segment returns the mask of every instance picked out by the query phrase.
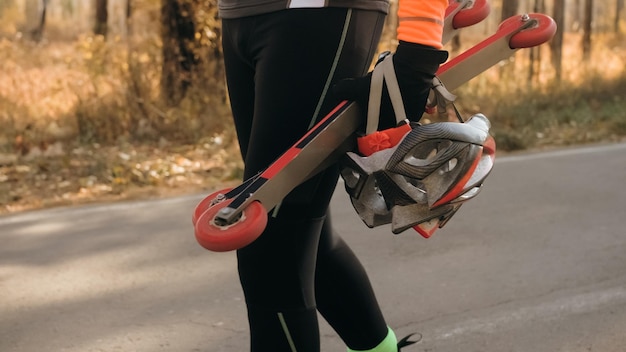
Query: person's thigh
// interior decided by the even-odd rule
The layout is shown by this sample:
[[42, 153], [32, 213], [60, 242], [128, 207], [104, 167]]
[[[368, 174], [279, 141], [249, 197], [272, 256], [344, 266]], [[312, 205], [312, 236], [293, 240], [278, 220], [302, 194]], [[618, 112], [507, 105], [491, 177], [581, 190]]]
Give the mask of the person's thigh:
[[[360, 76], [367, 71], [377, 46], [384, 21], [384, 14], [372, 11], [362, 11], [334, 8], [291, 10], [283, 11], [258, 27], [251, 50], [256, 66], [255, 84], [256, 90], [254, 116], [245, 162], [245, 177], [251, 177], [265, 168], [299, 139], [315, 122], [322, 118], [339, 103], [339, 99], [330, 94], [331, 86], [340, 79]], [[312, 216], [322, 216], [334, 190], [337, 177], [336, 169], [321, 174], [299, 187], [285, 201], [311, 209]]]

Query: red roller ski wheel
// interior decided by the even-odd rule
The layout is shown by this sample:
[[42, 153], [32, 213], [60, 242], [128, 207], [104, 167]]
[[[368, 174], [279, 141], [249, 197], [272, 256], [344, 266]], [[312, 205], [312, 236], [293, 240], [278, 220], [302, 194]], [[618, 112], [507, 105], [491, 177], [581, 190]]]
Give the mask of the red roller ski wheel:
[[512, 35], [509, 41], [509, 46], [513, 49], [531, 48], [545, 43], [553, 37], [557, 30], [557, 26], [554, 20], [549, 16], [537, 13], [533, 13], [527, 15], [515, 16], [508, 19], [501, 23], [500, 28], [509, 24], [519, 22], [523, 22], [532, 20], [536, 21], [536, 25], [521, 31]]
[[[471, 8], [460, 10], [454, 17], [452, 23], [455, 29], [463, 28], [472, 26], [479, 23], [489, 16], [491, 9], [489, 3], [485, 0], [476, 0]], [[455, 2], [450, 6], [454, 6], [454, 3], [459, 4]]]
[[210, 207], [199, 216], [195, 224], [195, 234], [197, 242], [203, 247], [211, 251], [222, 252], [243, 248], [258, 238], [266, 227], [268, 218], [267, 211], [260, 202], [254, 201], [243, 210], [240, 217], [234, 223], [225, 225], [217, 224], [215, 218], [219, 211], [230, 204], [233, 200], [227, 200]]
[[204, 212], [210, 208], [212, 204], [220, 194], [224, 195], [233, 188], [227, 188], [222, 190], [214, 192], [207, 196], [198, 203], [192, 215], [192, 223], [195, 225], [198, 219]]

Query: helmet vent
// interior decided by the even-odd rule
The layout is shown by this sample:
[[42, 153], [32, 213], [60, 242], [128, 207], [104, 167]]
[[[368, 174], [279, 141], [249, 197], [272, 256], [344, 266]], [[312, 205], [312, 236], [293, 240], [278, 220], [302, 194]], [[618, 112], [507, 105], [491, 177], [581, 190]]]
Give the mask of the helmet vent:
[[439, 169], [439, 174], [442, 175], [448, 172], [450, 172], [454, 170], [458, 163], [458, 159], [456, 158], [452, 158]]
[[351, 188], [355, 188], [357, 185], [361, 177], [361, 175], [357, 172], [355, 170], [347, 168], [343, 170], [342, 175], [347, 186]]

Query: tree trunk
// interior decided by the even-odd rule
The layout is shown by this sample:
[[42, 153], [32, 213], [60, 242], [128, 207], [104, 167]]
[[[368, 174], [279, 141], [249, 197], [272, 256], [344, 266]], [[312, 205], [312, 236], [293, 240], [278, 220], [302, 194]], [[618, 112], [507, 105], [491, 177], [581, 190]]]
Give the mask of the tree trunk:
[[131, 22], [133, 6], [132, 8], [132, 0], [126, 0], [125, 15], [126, 32], [128, 36], [132, 35], [133, 31], [132, 30], [132, 22]]
[[451, 49], [450, 51], [455, 55], [459, 53], [461, 49], [461, 32], [460, 32], [455, 36], [453, 37], [450, 46], [451, 44]]
[[[502, 0], [501, 18], [501, 22], [513, 16], [518, 15], [519, 4], [519, 0]], [[502, 62], [504, 64], [498, 67], [499, 74], [501, 79], [508, 79], [514, 76], [515, 65], [515, 61], [507, 60]]]
[[46, 16], [48, 0], [43, 0], [41, 3], [41, 7], [39, 11], [38, 22], [36, 27], [30, 32], [31, 36], [32, 39], [37, 42], [41, 41], [43, 37], [43, 33], [45, 26], [46, 20]]
[[[540, 70], [541, 56], [541, 47], [533, 47], [529, 49], [529, 59], [528, 82], [531, 85], [536, 78], [537, 78]], [[533, 7], [533, 12], [538, 13], [545, 13], [545, 0], [535, 0]]]
[[94, 29], [94, 34], [99, 35], [106, 37], [108, 29], [108, 0], [96, 0], [95, 22]]
[[593, 0], [585, 0], [584, 16], [583, 27], [582, 50], [583, 58], [585, 61], [589, 60], [591, 53], [591, 40], [593, 17]]
[[575, 0], [574, 2], [573, 11], [570, 12], [573, 13], [572, 17], [572, 25], [571, 30], [578, 32], [581, 30], [581, 25], [582, 21], [581, 16], [582, 11], [581, 10], [582, 5], [581, 4], [581, 0]]
[[40, 15], [41, 11], [40, 9], [41, 3], [37, 0], [24, 0], [23, 5], [24, 3], [24, 27], [20, 29], [25, 32], [30, 33], [36, 29], [40, 20]]
[[193, 17], [194, 11], [194, 4], [188, 0], [162, 0], [161, 15], [163, 50], [162, 49], [163, 59], [161, 85], [162, 98], [171, 106], [177, 105], [183, 98], [187, 90], [191, 84], [192, 70], [198, 62], [194, 53], [193, 47], [196, 29]]
[[503, 21], [509, 18], [510, 17], [518, 14], [519, 5], [519, 1], [517, 0], [503, 0], [502, 3], [501, 21]]
[[130, 19], [132, 17], [133, 11], [133, 1], [131, 0], [126, 0], [125, 7], [125, 13], [126, 19]]
[[553, 18], [556, 23], [557, 27], [557, 31], [552, 39], [550, 43], [551, 55], [551, 59], [552, 65], [555, 71], [555, 79], [558, 83], [562, 77], [562, 54], [564, 26], [565, 10], [565, 0], [554, 0]]
[[618, 35], [622, 34], [621, 33], [620, 23], [621, 19], [621, 13], [624, 7], [624, 0], [616, 0], [615, 14], [613, 28], [614, 26], [614, 33]]

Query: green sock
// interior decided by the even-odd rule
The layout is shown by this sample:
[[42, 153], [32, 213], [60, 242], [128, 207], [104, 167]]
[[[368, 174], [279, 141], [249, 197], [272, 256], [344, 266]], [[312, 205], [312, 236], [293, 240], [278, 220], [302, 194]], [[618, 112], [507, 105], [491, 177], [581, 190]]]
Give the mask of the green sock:
[[346, 350], [349, 352], [397, 352], [397, 339], [392, 329], [388, 327], [388, 334], [382, 342], [372, 349], [366, 350], [353, 350], [349, 348]]

